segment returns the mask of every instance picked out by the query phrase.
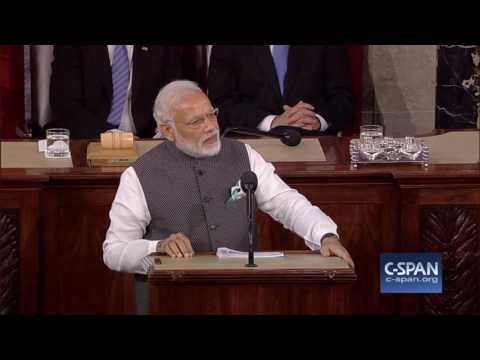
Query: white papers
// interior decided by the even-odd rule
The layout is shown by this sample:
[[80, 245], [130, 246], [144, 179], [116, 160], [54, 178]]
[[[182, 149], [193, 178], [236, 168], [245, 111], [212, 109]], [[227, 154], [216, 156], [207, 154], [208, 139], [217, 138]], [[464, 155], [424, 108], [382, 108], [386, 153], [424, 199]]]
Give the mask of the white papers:
[[46, 150], [47, 144], [46, 139], [42, 139], [44, 140], [39, 140], [38, 143], [38, 151], [41, 152], [45, 152]]
[[[248, 259], [248, 252], [243, 252], [231, 249], [224, 247], [219, 247], [221, 248], [217, 248], [217, 250], [216, 254], [218, 258], [223, 258], [221, 259], [230, 258], [241, 258]], [[285, 253], [281, 252], [254, 252], [254, 257], [257, 258], [264, 258], [283, 257]]]

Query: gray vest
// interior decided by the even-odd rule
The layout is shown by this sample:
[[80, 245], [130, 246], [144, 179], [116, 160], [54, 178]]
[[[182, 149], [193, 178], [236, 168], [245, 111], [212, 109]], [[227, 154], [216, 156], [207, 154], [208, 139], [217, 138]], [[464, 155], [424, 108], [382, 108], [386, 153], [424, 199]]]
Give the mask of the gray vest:
[[182, 233], [189, 238], [195, 251], [211, 251], [223, 246], [243, 251], [248, 251], [248, 228], [246, 214], [246, 197], [227, 204], [231, 187], [235, 185], [245, 171], [251, 170], [245, 145], [237, 141], [223, 138], [221, 152], [215, 156], [199, 159], [190, 157], [179, 150], [170, 141], [166, 141], [145, 154], [132, 165], [143, 189], [151, 217], [151, 221], [144, 239], [157, 240], [163, 239], [174, 233]]

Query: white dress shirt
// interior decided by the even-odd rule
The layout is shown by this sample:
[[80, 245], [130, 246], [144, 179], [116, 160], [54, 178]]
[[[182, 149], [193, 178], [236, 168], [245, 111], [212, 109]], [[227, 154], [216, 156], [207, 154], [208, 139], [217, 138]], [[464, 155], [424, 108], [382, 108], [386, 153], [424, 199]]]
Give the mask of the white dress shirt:
[[[258, 130], [266, 131], [270, 131], [271, 129], [271, 125], [276, 116], [277, 115], [268, 115], [263, 119], [257, 127]], [[315, 114], [319, 121], [321, 126], [319, 130], [323, 132], [323, 131], [327, 130], [329, 125], [328, 124], [324, 118], [320, 115], [319, 114]], [[270, 45], [270, 50], [273, 55], [273, 46], [275, 45]]]
[[[134, 45], [125, 45], [127, 49], [129, 62], [130, 74], [130, 80], [128, 88], [127, 101], [124, 106], [124, 108], [121, 119], [121, 122], [119, 126], [119, 130], [122, 130], [128, 132], [136, 133], [135, 124], [134, 126], [133, 117], [131, 111], [131, 98], [132, 94], [131, 87], [133, 75], [133, 65], [132, 61], [133, 55], [133, 49]], [[107, 45], [109, 54], [110, 64], [112, 64], [113, 60], [114, 52], [116, 45]]]
[[[143, 238], [151, 218], [143, 190], [135, 171], [133, 167], [129, 167], [122, 173], [119, 186], [109, 214], [111, 222], [103, 246], [103, 258], [106, 265], [112, 270], [145, 274], [151, 264], [152, 259], [147, 255], [156, 252], [157, 244], [160, 239], [152, 241]], [[293, 231], [305, 240], [306, 245], [313, 250], [319, 250], [323, 236], [328, 233], [337, 234], [337, 227], [333, 220], [317, 207], [312, 205], [305, 197], [287, 185], [275, 172], [275, 168], [271, 163], [267, 162], [253, 149], [249, 145], [245, 145], [247, 151], [251, 169], [258, 176], [258, 185], [255, 195], [258, 208], [270, 215], [273, 219], [283, 224], [285, 228]]]

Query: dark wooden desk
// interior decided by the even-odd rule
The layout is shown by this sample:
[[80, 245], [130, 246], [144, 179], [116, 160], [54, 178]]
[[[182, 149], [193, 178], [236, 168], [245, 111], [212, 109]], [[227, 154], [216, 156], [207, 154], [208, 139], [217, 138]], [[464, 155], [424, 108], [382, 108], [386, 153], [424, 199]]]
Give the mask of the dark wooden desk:
[[[324, 137], [321, 141], [328, 162], [322, 163], [276, 163], [277, 172], [288, 184], [297, 189], [334, 219], [338, 225], [341, 238], [355, 260], [358, 279], [351, 287], [332, 293], [328, 301], [335, 302], [338, 313], [366, 314], [417, 313], [480, 313], [480, 262], [479, 255], [480, 233], [480, 168], [478, 164], [466, 165], [433, 165], [426, 169], [416, 166], [383, 166], [351, 168], [348, 162], [348, 138]], [[85, 157], [87, 141], [74, 141], [72, 145], [74, 168], [42, 170], [26, 169], [0, 169], [0, 220], [7, 217], [13, 225], [17, 239], [20, 272], [19, 309], [21, 313], [76, 314], [131, 314], [135, 313], [132, 276], [113, 272], [104, 267], [102, 256], [102, 245], [109, 222], [108, 212], [117, 188], [120, 174], [119, 169], [87, 168]], [[379, 253], [397, 251], [438, 251], [444, 253], [444, 294], [424, 296], [382, 295], [379, 290]], [[306, 249], [303, 241], [266, 216], [258, 214], [259, 247], [263, 250], [295, 250]]]

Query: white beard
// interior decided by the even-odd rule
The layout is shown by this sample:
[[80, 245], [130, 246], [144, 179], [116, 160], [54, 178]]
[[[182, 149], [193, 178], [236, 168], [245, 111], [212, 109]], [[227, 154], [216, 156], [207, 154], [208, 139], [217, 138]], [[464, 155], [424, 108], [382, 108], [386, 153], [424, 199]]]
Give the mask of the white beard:
[[[207, 135], [201, 138], [198, 143], [194, 143], [187, 140], [178, 133], [175, 127], [173, 127], [175, 134], [176, 140], [175, 144], [178, 149], [188, 155], [195, 158], [201, 158], [215, 156], [220, 152], [221, 148], [221, 144], [219, 130], [216, 130], [215, 133]], [[216, 144], [208, 146], [204, 146], [203, 143], [212, 136], [216, 136]]]

